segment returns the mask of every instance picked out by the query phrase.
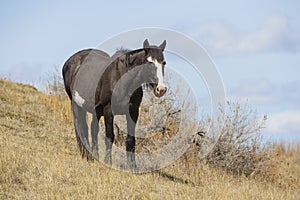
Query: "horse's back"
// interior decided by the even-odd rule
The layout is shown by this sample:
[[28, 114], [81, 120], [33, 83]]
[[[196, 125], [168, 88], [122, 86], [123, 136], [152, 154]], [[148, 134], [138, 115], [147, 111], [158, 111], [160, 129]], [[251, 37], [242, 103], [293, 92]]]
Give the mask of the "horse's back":
[[86, 49], [76, 53], [69, 58], [65, 63], [62, 70], [66, 92], [71, 100], [73, 99], [73, 96], [78, 97], [78, 96], [86, 102], [86, 104], [92, 104], [87, 107], [93, 107], [96, 87], [101, 76], [105, 69], [105, 67], [110, 58], [108, 54], [103, 51], [96, 49]]

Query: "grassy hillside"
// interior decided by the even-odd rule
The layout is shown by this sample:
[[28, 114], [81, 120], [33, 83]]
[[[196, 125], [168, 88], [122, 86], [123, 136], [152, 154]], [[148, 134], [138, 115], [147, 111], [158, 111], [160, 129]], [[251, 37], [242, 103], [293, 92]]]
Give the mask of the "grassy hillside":
[[265, 176], [260, 177], [231, 174], [226, 172], [220, 168], [206, 164], [198, 159], [195, 151], [191, 150], [181, 159], [172, 165], [159, 171], [145, 174], [133, 174], [122, 172], [108, 168], [98, 162], [88, 162], [81, 158], [77, 149], [74, 131], [71, 120], [69, 103], [64, 95], [47, 95], [28, 85], [17, 84], [0, 78], [0, 199], [300, 199], [300, 145], [291, 146], [288, 150], [282, 145], [277, 145], [274, 157], [268, 162], [276, 163], [276, 167]]

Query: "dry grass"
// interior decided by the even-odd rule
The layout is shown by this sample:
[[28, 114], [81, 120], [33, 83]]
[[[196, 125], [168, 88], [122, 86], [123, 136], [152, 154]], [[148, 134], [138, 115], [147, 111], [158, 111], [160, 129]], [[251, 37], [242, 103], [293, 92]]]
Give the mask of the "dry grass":
[[0, 199], [300, 199], [300, 162], [299, 158], [300, 152], [300, 144], [291, 144], [288, 149], [285, 145], [276, 146], [276, 151], [273, 158], [278, 165], [273, 172], [276, 176], [272, 181], [255, 177], [246, 177], [242, 175], [234, 175], [226, 172], [220, 168], [211, 166], [200, 161], [193, 146], [183, 157], [170, 166], [159, 171], [145, 174], [132, 174], [118, 171], [108, 168], [97, 162], [88, 162], [80, 157], [78, 151], [67, 99], [63, 96], [46, 94], [39, 92], [30, 86], [12, 83], [6, 80], [0, 79]]
[[42, 100], [45, 105], [49, 108], [58, 120], [63, 121], [63, 122], [68, 124], [72, 124], [72, 117], [71, 106], [70, 101], [67, 95], [66, 95], [63, 83], [63, 80], [60, 74], [60, 71], [58, 67], [55, 67], [54, 72], [49, 74], [49, 80], [47, 84], [46, 83], [45, 93], [43, 93]]

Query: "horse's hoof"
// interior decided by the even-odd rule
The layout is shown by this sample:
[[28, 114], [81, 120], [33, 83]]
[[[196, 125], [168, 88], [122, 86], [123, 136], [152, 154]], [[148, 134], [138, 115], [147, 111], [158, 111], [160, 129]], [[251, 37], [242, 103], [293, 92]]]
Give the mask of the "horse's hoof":
[[105, 164], [109, 166], [112, 166], [112, 163], [111, 158], [106, 156], [104, 160]]
[[130, 171], [130, 172], [135, 173], [138, 171], [137, 168], [137, 166], [135, 162], [129, 161], [128, 160], [128, 164]]
[[99, 160], [99, 154], [97, 150], [93, 150], [92, 155], [93, 159], [98, 160]]
[[87, 157], [86, 155], [87, 159], [87, 161], [94, 161], [94, 158], [92, 154], [91, 153], [87, 153]]

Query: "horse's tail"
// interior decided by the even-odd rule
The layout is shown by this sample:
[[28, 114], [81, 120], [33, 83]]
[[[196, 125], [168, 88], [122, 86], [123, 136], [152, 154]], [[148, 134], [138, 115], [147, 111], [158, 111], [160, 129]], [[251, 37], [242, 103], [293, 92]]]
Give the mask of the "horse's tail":
[[90, 146], [88, 140], [88, 130], [85, 115], [87, 113], [75, 103], [72, 103], [73, 116], [73, 120], [74, 124], [76, 137], [77, 143], [80, 153], [82, 156], [82, 158], [87, 158], [87, 160], [90, 160], [91, 158], [91, 153]]
[[78, 132], [78, 129], [76, 125], [75, 124], [74, 122], [75, 127], [75, 131], [77, 143], [77, 145], [79, 149], [80, 153], [82, 157], [82, 158], [87, 157], [87, 151], [83, 144], [83, 143], [80, 136]]

